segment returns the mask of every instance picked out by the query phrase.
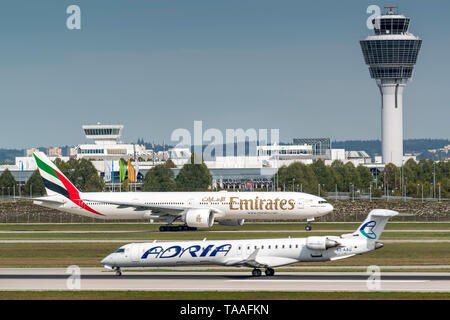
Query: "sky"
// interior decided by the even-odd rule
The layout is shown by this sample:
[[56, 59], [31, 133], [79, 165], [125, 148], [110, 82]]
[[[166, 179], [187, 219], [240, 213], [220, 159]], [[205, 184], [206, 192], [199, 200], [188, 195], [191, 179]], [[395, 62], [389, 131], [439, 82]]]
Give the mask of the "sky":
[[[42, 146], [75, 145], [86, 142], [81, 128], [82, 124], [125, 124], [122, 141], [134, 142], [139, 138], [152, 142], [170, 144], [171, 132], [182, 127], [192, 132], [195, 120], [203, 121], [203, 129], [216, 128], [225, 133], [225, 129], [279, 129], [280, 141], [289, 142], [294, 138], [329, 137], [333, 140], [381, 139], [381, 110], [380, 93], [363, 60], [359, 42], [373, 32], [366, 27], [368, 5], [399, 5], [399, 12], [411, 18], [410, 32], [424, 39], [413, 79], [404, 90], [404, 138], [449, 138], [450, 70], [450, 31], [449, 22], [450, 2], [446, 0], [368, 1], [346, 0], [341, 1], [255, 0], [48, 0], [35, 1], [19, 0], [1, 0], [0, 7], [1, 68], [0, 75], [0, 148], [26, 148]], [[68, 30], [66, 23], [70, 15], [65, 10], [71, 5], [78, 5], [81, 11], [81, 30]]]

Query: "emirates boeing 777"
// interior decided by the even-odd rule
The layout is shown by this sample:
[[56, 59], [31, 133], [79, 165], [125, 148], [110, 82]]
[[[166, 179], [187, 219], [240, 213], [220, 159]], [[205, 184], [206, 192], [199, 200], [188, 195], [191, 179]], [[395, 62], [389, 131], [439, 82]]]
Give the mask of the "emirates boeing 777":
[[[306, 219], [308, 223], [306, 229], [311, 230], [310, 222], [316, 217], [325, 215], [333, 210], [332, 205], [322, 198], [310, 194], [295, 192], [154, 192], [80, 192], [50, 160], [41, 152], [35, 152], [34, 155], [47, 195], [33, 200], [35, 204], [75, 214], [91, 217], [106, 219], [147, 219], [164, 220], [168, 225], [160, 227], [160, 231], [185, 231], [212, 227], [215, 220], [221, 225], [239, 226], [243, 225], [245, 219], [256, 220], [293, 220]], [[171, 225], [177, 220], [181, 220], [185, 225]]]

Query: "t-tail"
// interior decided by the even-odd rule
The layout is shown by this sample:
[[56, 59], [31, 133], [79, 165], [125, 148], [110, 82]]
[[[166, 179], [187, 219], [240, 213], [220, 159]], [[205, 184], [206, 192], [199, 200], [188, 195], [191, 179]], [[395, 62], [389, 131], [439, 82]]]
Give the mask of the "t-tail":
[[[40, 152], [36, 152], [33, 154], [39, 170], [39, 171], [45, 187], [48, 198], [61, 198], [61, 196], [71, 201], [81, 208], [98, 215], [104, 215], [90, 208], [81, 198], [79, 190], [74, 186], [54, 163], [50, 161], [44, 153]], [[49, 199], [39, 199], [43, 201], [49, 201]]]
[[391, 217], [395, 216], [399, 213], [391, 210], [383, 209], [375, 209], [370, 212], [365, 220], [351, 236], [356, 237], [365, 238], [369, 240], [376, 241], [380, 238], [381, 234], [383, 231], [387, 222]]

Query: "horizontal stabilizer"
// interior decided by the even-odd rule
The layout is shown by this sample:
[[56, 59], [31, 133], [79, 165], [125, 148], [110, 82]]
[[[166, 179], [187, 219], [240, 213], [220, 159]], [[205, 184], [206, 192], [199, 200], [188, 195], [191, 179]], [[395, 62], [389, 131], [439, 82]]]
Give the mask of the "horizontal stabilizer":
[[61, 205], [65, 203], [65, 202], [62, 198], [58, 197], [53, 197], [49, 196], [51, 197], [41, 197], [31, 198], [31, 200], [36, 201], [51, 203], [55, 204], [59, 204]]

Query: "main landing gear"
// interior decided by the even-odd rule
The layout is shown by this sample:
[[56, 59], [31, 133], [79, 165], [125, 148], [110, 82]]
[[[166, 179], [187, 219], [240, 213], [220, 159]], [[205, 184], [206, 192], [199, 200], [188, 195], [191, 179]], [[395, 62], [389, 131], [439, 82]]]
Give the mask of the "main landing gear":
[[190, 227], [186, 225], [176, 225], [178, 226], [170, 225], [164, 225], [166, 226], [161, 226], [159, 229], [160, 232], [169, 232], [188, 231], [195, 231], [198, 229], [195, 227]]
[[[262, 273], [260, 269], [255, 268], [254, 270], [253, 268], [252, 275], [254, 277], [260, 277]], [[266, 268], [265, 273], [266, 276], [273, 276], [275, 272], [274, 273], [274, 269], [270, 268]]]
[[311, 231], [312, 229], [311, 222], [312, 222], [316, 219], [312, 218], [311, 219], [307, 219], [307, 224], [305, 228], [306, 231]]

